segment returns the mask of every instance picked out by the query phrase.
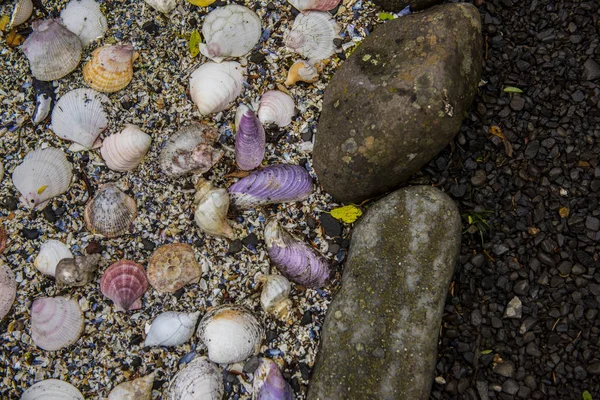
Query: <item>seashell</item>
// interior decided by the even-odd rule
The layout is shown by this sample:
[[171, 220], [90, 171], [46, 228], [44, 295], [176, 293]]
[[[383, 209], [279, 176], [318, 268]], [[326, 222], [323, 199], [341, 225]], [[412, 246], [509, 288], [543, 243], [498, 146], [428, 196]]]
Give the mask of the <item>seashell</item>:
[[329, 58], [335, 51], [334, 39], [338, 38], [340, 28], [329, 13], [320, 11], [310, 11], [298, 14], [290, 31], [285, 38], [285, 44], [290, 50], [299, 54], [310, 61], [317, 61]]
[[22, 24], [27, 21], [30, 17], [33, 11], [33, 4], [32, 0], [17, 0], [16, 4], [11, 17], [9, 25], [12, 28]]
[[217, 365], [214, 364], [205, 357], [199, 357], [194, 359], [184, 368], [175, 375], [169, 385], [166, 396], [166, 400], [222, 400], [224, 392], [223, 376]]
[[279, 319], [285, 319], [289, 314], [293, 305], [289, 298], [291, 289], [291, 285], [287, 278], [281, 275], [262, 275], [262, 274], [257, 277], [257, 281], [263, 284], [260, 300], [261, 306], [266, 312], [274, 315]]
[[244, 105], [240, 105], [236, 111], [235, 124], [236, 128], [235, 147], [235, 157], [238, 167], [243, 170], [251, 170], [257, 168], [261, 163], [264, 157], [266, 142], [265, 131], [260, 121], [251, 109]]
[[311, 10], [318, 11], [329, 11], [334, 9], [337, 7], [341, 0], [288, 0], [289, 3], [299, 11], [307, 11]]
[[227, 190], [222, 188], [214, 188], [211, 183], [201, 178], [196, 186], [197, 190], [194, 202], [196, 206], [195, 217], [195, 221], [201, 230], [211, 235], [219, 236], [233, 239], [235, 235], [227, 219], [227, 214], [229, 207], [229, 196]]
[[100, 9], [100, 5], [93, 0], [71, 0], [60, 14], [63, 25], [70, 31], [78, 36], [83, 46], [86, 47], [93, 41], [103, 36], [108, 29], [107, 20]]
[[127, 260], [121, 260], [108, 267], [102, 276], [100, 283], [101, 292], [115, 303], [115, 311], [122, 311], [135, 310], [141, 308], [141, 298], [148, 288], [148, 281], [144, 269], [140, 264]]
[[87, 85], [98, 91], [108, 93], [116, 92], [126, 87], [131, 81], [133, 77], [133, 62], [137, 55], [131, 44], [121, 44], [119, 45], [107, 45], [93, 51], [91, 60], [85, 64], [82, 71], [84, 79]]
[[262, 123], [266, 125], [275, 124], [279, 127], [284, 127], [290, 124], [293, 116], [295, 115], [296, 111], [292, 97], [285, 93], [277, 90], [271, 90], [266, 92], [261, 96], [258, 111], [258, 117]]
[[229, 57], [240, 57], [246, 54], [259, 42], [261, 34], [261, 21], [255, 12], [244, 6], [232, 4], [217, 8], [212, 11], [207, 15], [203, 25], [202, 33], [206, 43], [200, 43], [200, 53], [213, 61], [220, 62]]
[[152, 400], [152, 392], [155, 373], [150, 374], [136, 379], [132, 381], [123, 382], [114, 388], [112, 390], [108, 396], [108, 400]]
[[314, 64], [303, 60], [301, 60], [294, 63], [288, 72], [287, 78], [285, 82], [285, 86], [291, 86], [298, 82], [314, 83], [318, 80], [319, 74], [317, 69]]
[[43, 81], [50, 81], [60, 79], [76, 69], [81, 58], [82, 50], [82, 45], [80, 39], [73, 33], [60, 24], [58, 20], [52, 19], [47, 20], [37, 20], [32, 23], [33, 32], [22, 45], [22, 49], [29, 61], [31, 71], [34, 77]]
[[231, 203], [236, 207], [243, 209], [268, 204], [301, 201], [307, 198], [313, 192], [313, 182], [308, 172], [303, 167], [284, 164], [278, 164], [269, 166], [265, 168], [251, 173], [247, 176], [241, 179], [228, 188]]
[[238, 62], [231, 61], [222, 63], [208, 62], [203, 64], [192, 73], [190, 77], [190, 93], [192, 100], [198, 108], [200, 114], [207, 115], [216, 112], [222, 111], [229, 108], [231, 104], [241, 93], [245, 79], [243, 75], [244, 70]]
[[76, 300], [63, 297], [46, 297], [34, 300], [31, 309], [31, 337], [34, 343], [39, 347], [45, 350], [52, 351], [66, 347], [76, 342], [79, 338], [84, 328], [84, 324], [83, 313]]
[[8, 313], [15, 299], [16, 295], [16, 291], [17, 283], [14, 274], [9, 266], [5, 264], [0, 260], [0, 320], [4, 318]]
[[148, 278], [151, 285], [158, 291], [162, 293], [167, 292], [175, 292], [184, 286], [189, 283], [197, 283], [201, 275], [201, 271], [197, 261], [192, 247], [187, 244], [180, 243], [164, 244], [157, 248], [152, 255], [147, 268]]
[[56, 268], [55, 275], [56, 283], [58, 288], [78, 286], [83, 286], [92, 281], [95, 272], [101, 259], [101, 254], [92, 254], [94, 255], [82, 256], [77, 256], [73, 258], [67, 258], [60, 260]]
[[190, 173], [199, 174], [205, 173], [214, 165], [218, 162], [223, 155], [223, 151], [214, 147], [215, 142], [218, 136], [218, 131], [213, 127], [203, 124], [193, 123], [182, 128], [169, 138], [161, 151], [159, 158], [159, 164], [163, 172], [170, 177], [179, 177]]
[[113, 238], [130, 233], [133, 227], [133, 223], [137, 215], [137, 209], [135, 200], [131, 197], [121, 191], [112, 183], [108, 183], [101, 186], [95, 196], [86, 205], [84, 216], [87, 228], [90, 232], [102, 235], [108, 238]]
[[275, 218], [270, 217], [265, 227], [264, 236], [267, 247], [267, 252], [271, 260], [276, 266], [279, 272], [290, 280], [301, 285], [312, 288], [319, 288], [324, 286], [329, 283], [330, 278], [334, 272], [332, 267], [330, 261], [320, 254], [310, 246], [303, 241], [293, 236], [289, 233], [279, 224]]
[[31, 208], [42, 209], [51, 198], [58, 196], [68, 190], [73, 175], [71, 163], [67, 161], [65, 154], [59, 149], [50, 147], [43, 149], [39, 149], [29, 152], [24, 158], [22, 163], [15, 168], [12, 175], [12, 180], [14, 185], [21, 194], [20, 202], [26, 207]]
[[45, 120], [47, 117], [52, 107], [52, 103], [55, 99], [55, 95], [54, 90], [51, 83], [33, 78], [33, 84], [34, 90], [36, 97], [36, 106], [32, 118], [32, 122], [36, 125]]
[[39, 253], [34, 262], [34, 266], [43, 274], [51, 276], [55, 276], [55, 271], [58, 264], [61, 260], [67, 258], [72, 259], [73, 255], [67, 245], [60, 241], [51, 239], [46, 241], [41, 245]]
[[6, 230], [1, 226], [0, 227], [0, 253], [1, 255], [6, 248], [7, 248], [8, 244], [8, 234]]
[[293, 400], [293, 392], [291, 387], [281, 373], [277, 364], [269, 358], [260, 358], [258, 368], [254, 371], [253, 390], [253, 399], [258, 400]]
[[117, 171], [124, 172], [133, 170], [141, 163], [151, 145], [152, 138], [135, 125], [130, 124], [126, 124], [124, 129], [120, 133], [111, 135], [104, 139], [101, 149], [102, 156], [108, 168]]
[[165, 14], [169, 14], [176, 6], [177, 4], [176, 0], [144, 0], [146, 3], [156, 10]]
[[264, 330], [259, 322], [249, 310], [244, 307], [235, 305], [221, 305], [207, 312], [200, 322], [197, 332], [197, 336], [208, 347], [208, 356], [211, 361], [221, 364], [227, 364], [240, 362], [259, 352], [264, 334]]
[[55, 379], [47, 379], [36, 383], [27, 389], [20, 398], [20, 400], [84, 400], [84, 397], [78, 389], [69, 383]]
[[98, 147], [100, 145], [98, 137], [108, 126], [108, 119], [103, 107], [103, 103], [108, 102], [108, 98], [94, 90], [81, 88], [73, 90], [62, 96], [58, 101], [52, 113], [51, 122], [51, 128], [54, 133], [62, 139], [75, 142], [80, 145], [85, 149], [90, 149]]
[[200, 312], [187, 313], [185, 312], [164, 312], [157, 316], [151, 324], [145, 340], [144, 346], [178, 346], [184, 344], [193, 336], [200, 313]]

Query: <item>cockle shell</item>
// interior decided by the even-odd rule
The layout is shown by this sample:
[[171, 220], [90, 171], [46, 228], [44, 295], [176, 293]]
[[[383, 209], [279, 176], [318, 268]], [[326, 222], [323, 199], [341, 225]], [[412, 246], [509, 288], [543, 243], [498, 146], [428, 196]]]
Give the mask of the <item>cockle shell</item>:
[[319, 74], [318, 70], [312, 62], [301, 60], [294, 63], [288, 72], [287, 78], [285, 82], [285, 86], [291, 86], [298, 82], [314, 83], [318, 80]]
[[261, 21], [255, 12], [241, 5], [231, 4], [223, 7], [219, 7], [210, 12], [205, 19], [202, 30], [203, 36], [206, 42], [200, 44], [200, 52], [208, 58], [214, 61], [219, 62], [228, 57], [240, 57], [248, 53], [259, 41], [261, 34]]
[[232, 103], [241, 93], [245, 79], [243, 75], [244, 70], [239, 63], [232, 61], [219, 63], [211, 62], [204, 63], [192, 73], [190, 77], [190, 93], [192, 100], [198, 108], [200, 114], [205, 115], [225, 110], [230, 107]]
[[290, 124], [293, 116], [295, 115], [296, 111], [293, 98], [289, 95], [283, 92], [276, 90], [271, 90], [266, 92], [261, 96], [258, 111], [258, 117], [262, 123], [266, 125], [275, 124], [279, 127], [284, 127]]
[[131, 232], [137, 213], [136, 203], [134, 199], [121, 191], [112, 182], [101, 186], [95, 196], [89, 200], [86, 206], [84, 216], [87, 228], [90, 232], [102, 235], [109, 238], [117, 237]]
[[21, 194], [21, 202], [25, 207], [30, 208], [42, 209], [50, 199], [59, 195], [67, 191], [71, 183], [72, 176], [73, 176], [71, 163], [67, 161], [65, 154], [59, 149], [50, 147], [43, 149], [38, 149], [30, 152], [26, 155], [21, 164], [14, 169], [12, 176], [13, 183], [17, 189]]
[[39, 347], [45, 350], [52, 351], [66, 347], [76, 342], [79, 338], [84, 328], [84, 324], [83, 313], [76, 300], [63, 297], [46, 297], [34, 300], [31, 309], [31, 337], [34, 343]]
[[133, 170], [141, 163], [151, 145], [152, 138], [135, 125], [130, 124], [126, 124], [124, 129], [119, 133], [108, 136], [102, 143], [101, 152], [103, 158], [108, 168], [117, 171], [124, 172]]
[[222, 188], [214, 188], [211, 183], [201, 178], [196, 186], [197, 190], [194, 202], [196, 206], [196, 210], [194, 215], [196, 224], [199, 226], [201, 230], [211, 235], [220, 236], [232, 239], [235, 235], [227, 219], [227, 214], [229, 207], [229, 196], [227, 190]]
[[60, 241], [51, 239], [42, 244], [38, 255], [34, 261], [34, 266], [43, 274], [51, 276], [55, 276], [55, 271], [58, 264], [62, 259], [69, 258], [73, 258], [73, 255], [67, 245]]
[[17, 0], [16, 4], [11, 17], [10, 23], [10, 27], [13, 28], [27, 21], [31, 15], [33, 10], [33, 4], [32, 0]]
[[242, 209], [263, 205], [296, 201], [301, 201], [307, 198], [313, 192], [313, 182], [308, 172], [303, 167], [283, 164], [279, 164], [269, 166], [265, 168], [251, 173], [229, 187], [230, 201], [236, 207]]
[[261, 164], [265, 154], [266, 138], [264, 129], [260, 121], [252, 110], [244, 105], [240, 105], [236, 111], [235, 124], [236, 129], [235, 146], [235, 157], [236, 163], [241, 170], [251, 170], [257, 168]]
[[208, 347], [208, 356], [211, 361], [221, 364], [227, 364], [240, 362], [259, 352], [264, 334], [264, 330], [259, 322], [249, 310], [244, 307], [235, 305], [222, 305], [214, 308], [205, 314], [200, 323], [197, 332], [197, 336]]
[[151, 372], [151, 374], [138, 378], [134, 380], [121, 383], [112, 390], [108, 396], [108, 400], [152, 400], [152, 391], [155, 374]]
[[146, 3], [156, 10], [160, 12], [165, 14], [169, 14], [177, 5], [177, 1], [175, 0], [144, 0]]
[[290, 4], [298, 10], [301, 11], [315, 10], [318, 11], [328, 11], [332, 10], [337, 7], [341, 0], [288, 0]]
[[290, 281], [282, 275], [259, 275], [256, 280], [263, 284], [260, 300], [261, 305], [264, 310], [280, 319], [285, 319], [291, 311], [292, 303], [289, 298], [291, 289]]
[[178, 346], [184, 344], [193, 336], [200, 313], [200, 312], [187, 313], [185, 312], [164, 312], [156, 317], [151, 324], [145, 340], [144, 346]]
[[148, 283], [144, 269], [140, 264], [127, 260], [120, 260], [110, 266], [103, 274], [100, 283], [101, 292], [115, 303], [115, 311], [122, 311], [135, 310], [141, 308], [141, 298], [148, 288]]
[[44, 81], [50, 81], [60, 79], [75, 70], [81, 58], [82, 50], [82, 45], [80, 39], [73, 33], [60, 24], [58, 20], [52, 19], [47, 20], [37, 20], [32, 23], [33, 32], [22, 45], [23, 51], [28, 59], [33, 76], [38, 79]]
[[10, 267], [3, 263], [0, 259], [0, 321], [9, 312], [12, 305], [15, 299], [16, 295], [16, 289], [17, 285], [15, 277]]
[[91, 149], [99, 146], [98, 136], [108, 127], [108, 119], [103, 107], [103, 103], [108, 103], [108, 98], [94, 90], [81, 88], [73, 90], [67, 93], [60, 98], [54, 108], [51, 119], [51, 128], [54, 133], [62, 139], [74, 142], [86, 149]]
[[218, 136], [218, 132], [214, 127], [203, 124], [193, 123], [182, 128], [169, 138], [161, 151], [159, 158], [159, 164], [163, 172], [170, 177], [178, 177], [189, 173], [200, 174], [207, 172], [215, 164], [220, 160], [223, 155], [223, 150], [215, 148], [215, 142]]
[[172, 243], [158, 247], [151, 256], [147, 269], [148, 279], [151, 285], [159, 292], [174, 292], [189, 283], [197, 283], [201, 275], [201, 271], [192, 248], [190, 245], [181, 243]]
[[205, 357], [199, 357], [194, 359], [184, 368], [175, 375], [170, 383], [167, 391], [166, 400], [222, 400], [224, 392], [223, 376], [217, 365], [214, 364]]
[[83, 286], [92, 281], [95, 272], [101, 259], [101, 254], [93, 254], [86, 256], [76, 256], [73, 258], [66, 258], [61, 260], [56, 267], [55, 276], [57, 286], [59, 289], [63, 287]]
[[290, 280], [301, 285], [312, 288], [319, 288], [324, 286], [329, 283], [330, 279], [334, 272], [330, 261], [320, 254], [305, 242], [293, 236], [280, 225], [275, 218], [270, 217], [265, 227], [264, 236], [267, 247], [267, 252], [271, 260], [276, 266], [279, 272]]
[[78, 389], [69, 383], [55, 379], [46, 379], [35, 384], [28, 388], [21, 396], [20, 400], [84, 400], [84, 397]]
[[66, 28], [78, 36], [85, 48], [93, 41], [104, 36], [108, 27], [106, 18], [103, 14], [98, 3], [93, 0], [71, 0], [61, 12], [61, 16], [62, 22]]
[[93, 51], [91, 60], [84, 65], [82, 73], [85, 81], [91, 88], [101, 92], [108, 93], [116, 92], [126, 87], [131, 81], [133, 77], [133, 62], [136, 57], [136, 53], [131, 44], [121, 44], [117, 45], [107, 45]]
[[253, 390], [253, 400], [293, 400], [293, 392], [291, 387], [281, 373], [277, 364], [269, 358], [260, 358], [258, 368], [254, 371]]
[[285, 44], [290, 50], [299, 54], [310, 61], [317, 61], [329, 58], [335, 51], [334, 39], [336, 39], [340, 30], [339, 25], [331, 17], [330, 13], [319, 11], [310, 11], [298, 14], [290, 31], [285, 38]]

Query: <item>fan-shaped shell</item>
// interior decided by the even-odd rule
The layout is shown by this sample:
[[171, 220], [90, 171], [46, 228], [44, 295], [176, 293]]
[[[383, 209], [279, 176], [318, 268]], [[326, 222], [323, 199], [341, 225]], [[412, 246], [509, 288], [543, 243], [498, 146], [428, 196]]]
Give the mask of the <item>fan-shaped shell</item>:
[[91, 42], [103, 36], [108, 29], [107, 20], [100, 9], [99, 4], [92, 0], [71, 0], [61, 12], [61, 16], [62, 22], [66, 28], [78, 36], [84, 47], [88, 46]]
[[28, 59], [33, 76], [38, 79], [44, 81], [50, 81], [60, 79], [75, 70], [81, 58], [82, 48], [80, 39], [73, 33], [60, 24], [57, 20], [52, 19], [48, 20], [37, 20], [32, 23], [33, 32], [25, 41], [22, 46], [23, 51]]
[[28, 153], [21, 164], [14, 169], [12, 176], [12, 180], [14, 185], [21, 194], [21, 201], [27, 208], [36, 208], [41, 209], [46, 205], [47, 201], [67, 191], [70, 185], [73, 173], [71, 163], [67, 161], [65, 154], [59, 149], [48, 147], [49, 148], [35, 150]]
[[5, 264], [0, 260], [0, 321], [9, 312], [12, 305], [15, 299], [16, 294], [16, 290], [17, 284], [13, 273], [9, 266]]
[[223, 378], [218, 366], [209, 361], [206, 357], [199, 357], [194, 359], [184, 368], [175, 375], [169, 385], [166, 397], [166, 400], [222, 400], [224, 392]]
[[266, 92], [261, 96], [258, 111], [258, 117], [261, 123], [266, 125], [275, 124], [279, 127], [284, 127], [290, 124], [292, 119], [296, 112], [293, 98], [289, 95], [279, 90], [271, 90]]
[[202, 31], [206, 44], [200, 44], [200, 52], [205, 56], [213, 61], [220, 62], [225, 58], [230, 57], [239, 57], [248, 53], [259, 41], [261, 34], [261, 22], [256, 13], [246, 7], [238, 5], [233, 4], [217, 8], [209, 13], [206, 18], [203, 25]]
[[121, 191], [111, 182], [100, 187], [94, 198], [88, 201], [85, 210], [84, 217], [88, 230], [93, 233], [100, 234], [106, 237], [111, 238], [130, 233], [135, 219], [137, 215], [137, 209], [135, 200], [131, 197]]
[[335, 51], [335, 46], [333, 40], [338, 37], [340, 29], [329, 13], [320, 11], [311, 11], [298, 14], [295, 20], [291, 30], [287, 35], [285, 41], [286, 46], [291, 50], [299, 54], [310, 61], [317, 61], [329, 58]]
[[11, 18], [10, 23], [10, 27], [13, 28], [27, 21], [31, 15], [33, 10], [33, 4], [32, 0], [18, 0], [15, 5]]
[[41, 272], [46, 275], [55, 276], [56, 267], [62, 259], [73, 258], [73, 255], [67, 245], [60, 241], [51, 239], [46, 241], [41, 245], [39, 253], [34, 262], [34, 266]]
[[265, 152], [266, 140], [264, 128], [254, 112], [246, 106], [240, 105], [236, 113], [235, 124], [236, 128], [235, 147], [235, 157], [238, 167], [243, 170], [251, 170], [257, 168], [262, 162]]
[[187, 313], [185, 312], [165, 312], [158, 315], [153, 321], [147, 333], [144, 346], [178, 346], [184, 344], [193, 336], [200, 313], [200, 312]]
[[144, 0], [146, 3], [156, 10], [165, 14], [169, 14], [176, 6], [177, 4], [176, 0]]
[[152, 373], [146, 376], [138, 378], [132, 381], [124, 382], [115, 387], [110, 393], [107, 400], [152, 400], [152, 391], [155, 374]]
[[133, 63], [136, 54], [131, 44], [121, 44], [117, 45], [106, 45], [93, 51], [91, 60], [85, 64], [82, 71], [85, 82], [92, 88], [101, 92], [110, 93], [118, 91], [124, 88], [129, 84], [133, 77]]
[[141, 308], [141, 298], [148, 288], [148, 283], [144, 269], [140, 264], [127, 260], [121, 260], [109, 266], [102, 276], [100, 283], [101, 292], [115, 303], [115, 307], [116, 311], [124, 311], [133, 310]]
[[84, 400], [84, 397], [78, 389], [69, 383], [55, 379], [46, 379], [35, 384], [28, 388], [21, 396], [20, 400]]
[[313, 10], [320, 11], [327, 11], [332, 10], [337, 7], [341, 0], [288, 0], [290, 4], [298, 10], [303, 11]]
[[307, 61], [301, 60], [294, 63], [288, 72], [287, 78], [285, 82], [285, 86], [291, 86], [298, 82], [314, 83], [318, 80], [319, 74], [318, 70], [313, 63]]
[[46, 297], [34, 300], [31, 309], [31, 337], [34, 343], [39, 347], [45, 350], [52, 351], [66, 347], [74, 343], [79, 339], [84, 327], [84, 323], [83, 314], [77, 301], [63, 297]]
[[208, 62], [203, 64], [192, 73], [190, 79], [190, 94], [193, 101], [202, 115], [206, 115], [224, 110], [230, 107], [232, 103], [241, 93], [245, 79], [243, 75], [244, 71], [240, 64], [236, 62], [231, 61], [222, 63]]
[[151, 145], [152, 138], [135, 125], [130, 124], [126, 124], [124, 129], [120, 133], [111, 135], [104, 139], [101, 149], [102, 156], [108, 168], [117, 171], [124, 172], [133, 170], [141, 163]]
[[158, 247], [151, 256], [147, 269], [148, 279], [151, 285], [159, 292], [174, 292], [189, 283], [195, 283], [199, 281], [201, 272], [192, 247], [187, 244], [179, 243], [172, 243]]

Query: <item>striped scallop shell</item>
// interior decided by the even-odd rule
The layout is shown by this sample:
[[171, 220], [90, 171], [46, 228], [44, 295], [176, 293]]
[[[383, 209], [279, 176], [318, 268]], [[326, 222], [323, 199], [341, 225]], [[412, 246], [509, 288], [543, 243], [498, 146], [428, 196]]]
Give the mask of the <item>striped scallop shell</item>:
[[108, 29], [107, 20], [100, 9], [100, 5], [93, 0], [71, 0], [61, 12], [61, 16], [62, 22], [66, 28], [77, 35], [80, 39], [85, 48], [93, 41], [103, 36]]
[[114, 388], [113, 389], [108, 396], [108, 400], [152, 400], [152, 392], [155, 373], [150, 374], [136, 379], [132, 381], [123, 382]]
[[13, 28], [27, 21], [31, 15], [33, 10], [33, 4], [32, 0], [17, 0], [16, 4], [11, 17], [10, 23], [10, 27]]
[[34, 343], [39, 347], [45, 350], [54, 351], [68, 346], [76, 342], [79, 338], [84, 328], [84, 324], [83, 313], [76, 300], [63, 297], [47, 297], [37, 299], [33, 302], [31, 310], [31, 337]]
[[107, 45], [93, 51], [91, 60], [85, 64], [82, 71], [85, 82], [92, 88], [101, 92], [110, 93], [118, 91], [126, 87], [131, 81], [133, 77], [133, 62], [136, 56], [133, 46], [129, 44], [122, 44], [118, 45]]
[[266, 92], [261, 96], [258, 111], [258, 117], [261, 123], [265, 125], [275, 124], [279, 127], [284, 127], [290, 124], [293, 116], [295, 115], [296, 111], [293, 98], [289, 95], [279, 90], [271, 90]]
[[9, 266], [5, 264], [0, 260], [0, 321], [9, 312], [12, 305], [15, 299], [16, 295], [16, 289], [17, 285], [14, 274]]
[[192, 73], [190, 79], [190, 93], [192, 100], [196, 105], [202, 115], [206, 115], [228, 109], [232, 103], [241, 93], [245, 79], [243, 75], [244, 70], [238, 62], [231, 61], [222, 63], [208, 62], [203, 64]]
[[62, 259], [74, 257], [67, 245], [60, 241], [51, 239], [46, 241], [41, 245], [39, 253], [34, 262], [34, 266], [41, 272], [46, 275], [55, 276], [55, 271], [58, 264]]
[[115, 311], [122, 311], [135, 310], [141, 308], [141, 298], [148, 288], [148, 283], [144, 269], [140, 264], [127, 260], [121, 260], [109, 266], [102, 276], [100, 283], [101, 292], [115, 303]]
[[173, 243], [160, 246], [154, 252], [151, 257], [147, 268], [148, 278], [151, 285], [158, 291], [162, 293], [167, 292], [174, 292], [189, 283], [195, 283], [199, 281], [201, 275], [201, 271], [193, 250], [190, 245], [181, 243]]
[[175, 375], [169, 385], [165, 399], [170, 400], [222, 400], [224, 393], [224, 388], [223, 377], [219, 367], [208, 360], [207, 357], [199, 357], [194, 359], [184, 368]]
[[93, 233], [102, 235], [108, 238], [114, 238], [131, 232], [134, 221], [137, 215], [137, 207], [134, 199], [121, 191], [111, 182], [100, 187], [94, 198], [88, 201], [85, 210], [84, 217], [88, 230]]
[[290, 31], [285, 38], [285, 44], [290, 50], [299, 54], [310, 61], [317, 61], [329, 58], [335, 51], [334, 39], [336, 39], [340, 30], [339, 26], [329, 13], [320, 11], [311, 11], [298, 14]]
[[84, 397], [78, 389], [69, 383], [55, 379], [46, 379], [35, 384], [28, 388], [21, 396], [20, 400], [84, 400]]
[[341, 0], [288, 0], [290, 4], [298, 10], [301, 11], [315, 10], [318, 11], [327, 11], [332, 10], [337, 7]]
[[126, 124], [124, 129], [120, 133], [111, 135], [104, 139], [101, 150], [102, 157], [108, 168], [117, 171], [124, 172], [133, 170], [141, 163], [151, 145], [152, 138], [135, 125], [130, 124]]

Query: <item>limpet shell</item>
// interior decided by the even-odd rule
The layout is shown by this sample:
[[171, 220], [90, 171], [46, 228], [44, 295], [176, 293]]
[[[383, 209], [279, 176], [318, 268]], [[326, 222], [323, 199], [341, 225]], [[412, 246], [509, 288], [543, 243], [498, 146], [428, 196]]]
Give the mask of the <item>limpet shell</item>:
[[107, 20], [100, 9], [100, 5], [95, 0], [71, 0], [60, 14], [62, 22], [66, 28], [78, 36], [85, 48], [93, 41], [103, 36], [108, 28]]
[[127, 311], [141, 308], [141, 298], [148, 288], [148, 281], [144, 269], [140, 264], [127, 260], [120, 260], [109, 266], [102, 276], [100, 283], [101, 292], [114, 302], [116, 311]]
[[17, 285], [14, 274], [9, 266], [5, 264], [0, 260], [0, 320], [4, 318], [7, 315], [11, 308], [16, 296], [16, 291]]
[[164, 244], [157, 248], [151, 256], [147, 269], [148, 279], [151, 285], [158, 291], [162, 293], [167, 292], [175, 292], [184, 286], [189, 283], [197, 283], [201, 275], [201, 271], [192, 248], [190, 245], [181, 243]]
[[137, 215], [137, 209], [135, 200], [131, 197], [121, 191], [112, 182], [101, 186], [95, 196], [89, 200], [86, 206], [84, 216], [87, 228], [90, 232], [102, 235], [108, 238], [113, 238], [130, 233], [135, 219]]
[[166, 396], [166, 400], [222, 400], [224, 393], [224, 388], [223, 377], [219, 367], [211, 362], [205, 357], [199, 357], [194, 359], [184, 368], [175, 375], [169, 385]]
[[84, 322], [83, 313], [76, 300], [63, 297], [47, 297], [34, 300], [31, 309], [31, 338], [36, 345], [44, 350], [53, 351], [66, 347], [76, 342], [79, 338], [84, 328]]
[[107, 45], [93, 51], [91, 60], [84, 65], [82, 73], [86, 84], [92, 88], [100, 92], [109, 93], [116, 92], [126, 87], [131, 81], [133, 77], [133, 62], [136, 57], [136, 53], [131, 44], [121, 44], [117, 45]]
[[55, 379], [47, 379], [36, 383], [27, 389], [21, 396], [20, 400], [85, 400], [84, 397], [78, 389], [69, 383], [67, 382]]
[[69, 258], [74, 258], [68, 246], [61, 241], [50, 239], [43, 243], [40, 248], [38, 255], [34, 261], [34, 266], [42, 273], [49, 276], [55, 276], [55, 271], [58, 264], [62, 259]]

